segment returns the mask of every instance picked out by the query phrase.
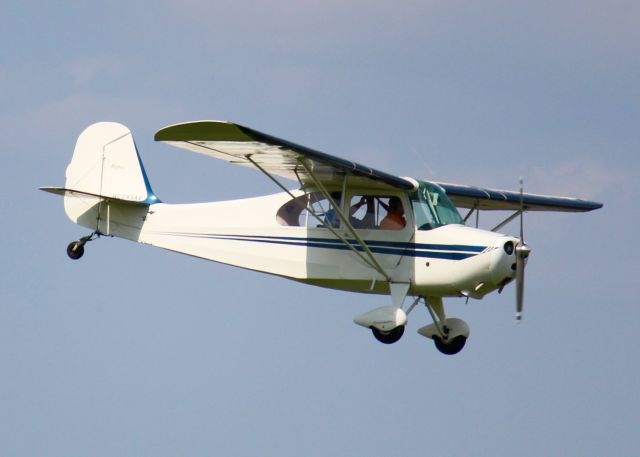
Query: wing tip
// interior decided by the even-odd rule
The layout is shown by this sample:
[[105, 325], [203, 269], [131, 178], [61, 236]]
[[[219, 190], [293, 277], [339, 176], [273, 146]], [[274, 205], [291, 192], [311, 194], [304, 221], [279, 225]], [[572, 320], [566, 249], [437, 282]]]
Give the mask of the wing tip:
[[197, 121], [191, 121], [169, 125], [157, 131], [154, 136], [154, 141], [204, 141], [208, 140], [225, 141], [246, 141], [252, 139], [244, 127], [229, 121], [219, 120], [201, 120]]

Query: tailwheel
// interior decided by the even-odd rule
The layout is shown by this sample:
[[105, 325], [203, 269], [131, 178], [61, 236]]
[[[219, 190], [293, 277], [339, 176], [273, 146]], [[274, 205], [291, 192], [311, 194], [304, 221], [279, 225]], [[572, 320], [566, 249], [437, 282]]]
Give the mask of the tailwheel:
[[386, 344], [392, 344], [400, 340], [400, 339], [404, 333], [405, 327], [404, 325], [400, 325], [388, 331], [381, 331], [374, 327], [370, 327], [375, 338], [380, 342]]
[[84, 252], [84, 246], [86, 243], [102, 236], [102, 233], [97, 230], [88, 235], [83, 237], [76, 241], [70, 243], [67, 248], [67, 254], [71, 259], [75, 260], [79, 259], [83, 256]]
[[464, 347], [466, 343], [467, 339], [464, 335], [459, 335], [453, 338], [445, 340], [438, 336], [434, 335], [433, 338], [436, 348], [442, 353], [448, 355], [453, 355], [459, 353]]
[[73, 241], [68, 245], [67, 250], [67, 254], [71, 259], [75, 260], [79, 259], [83, 256], [84, 252], [84, 243], [80, 241]]

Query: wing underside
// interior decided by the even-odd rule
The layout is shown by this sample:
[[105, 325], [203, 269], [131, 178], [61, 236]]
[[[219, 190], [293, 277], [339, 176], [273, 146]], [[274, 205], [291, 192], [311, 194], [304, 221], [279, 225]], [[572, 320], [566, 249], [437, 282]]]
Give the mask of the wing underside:
[[342, 185], [346, 175], [351, 185], [361, 185], [371, 187], [383, 187], [408, 190], [414, 189], [414, 183], [410, 180], [395, 176], [360, 164], [327, 154], [268, 135], [240, 125], [222, 121], [200, 121], [173, 125], [160, 130], [155, 134], [155, 139], [178, 147], [236, 164], [249, 167], [260, 167], [270, 174], [305, 184], [312, 183], [311, 174], [325, 185]]

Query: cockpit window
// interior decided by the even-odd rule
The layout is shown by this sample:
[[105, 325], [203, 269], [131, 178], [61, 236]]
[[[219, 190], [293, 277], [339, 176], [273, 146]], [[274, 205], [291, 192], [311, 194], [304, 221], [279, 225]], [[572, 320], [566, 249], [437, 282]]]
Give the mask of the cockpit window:
[[[276, 216], [279, 225], [305, 227], [324, 227], [328, 225], [332, 227], [339, 227], [340, 221], [327, 198], [320, 192], [311, 192], [292, 199], [280, 208]], [[340, 205], [341, 192], [331, 194], [335, 201]], [[308, 210], [309, 206], [317, 217], [314, 217]]]
[[452, 224], [462, 224], [464, 223], [456, 208], [447, 196], [445, 192], [438, 186], [430, 183], [420, 182], [417, 190], [411, 194], [411, 199], [417, 230], [429, 230], [443, 225]]
[[402, 230], [407, 226], [405, 215], [405, 207], [400, 196], [373, 194], [353, 194], [351, 198], [349, 209], [349, 219], [354, 228], [358, 229], [387, 230]]
[[[400, 196], [365, 193], [355, 193], [347, 196], [345, 215], [354, 229], [377, 230], [402, 230], [406, 227], [409, 216], [404, 214], [408, 207]], [[326, 196], [316, 191], [299, 196], [289, 201], [278, 210], [276, 218], [279, 225], [316, 228], [337, 228], [343, 225], [338, 215]], [[331, 197], [338, 205], [342, 205], [342, 192], [330, 192]]]
[[[402, 230], [410, 219], [410, 209], [399, 196], [364, 193], [348, 194], [346, 214], [354, 228], [374, 230]], [[456, 208], [441, 187], [427, 182], [420, 182], [417, 190], [409, 194], [414, 221], [418, 230], [428, 230], [448, 224], [464, 224], [463, 220]], [[301, 195], [289, 201], [278, 210], [276, 217], [279, 225], [315, 228], [339, 227], [341, 222], [328, 199], [320, 192], [315, 191]], [[342, 199], [341, 192], [331, 192], [332, 197], [340, 206]], [[316, 217], [306, 209], [311, 208]]]

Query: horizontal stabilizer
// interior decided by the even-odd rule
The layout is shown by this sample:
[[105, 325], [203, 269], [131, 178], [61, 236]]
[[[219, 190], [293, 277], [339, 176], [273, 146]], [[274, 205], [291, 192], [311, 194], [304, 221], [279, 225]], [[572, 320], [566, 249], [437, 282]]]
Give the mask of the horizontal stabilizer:
[[57, 187], [40, 187], [39, 189], [46, 192], [58, 195], [65, 197], [92, 197], [97, 199], [101, 199], [105, 201], [122, 202], [129, 204], [144, 206], [148, 206], [150, 203], [142, 201], [143, 202], [122, 199], [113, 197], [109, 197], [82, 191]]

